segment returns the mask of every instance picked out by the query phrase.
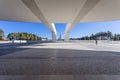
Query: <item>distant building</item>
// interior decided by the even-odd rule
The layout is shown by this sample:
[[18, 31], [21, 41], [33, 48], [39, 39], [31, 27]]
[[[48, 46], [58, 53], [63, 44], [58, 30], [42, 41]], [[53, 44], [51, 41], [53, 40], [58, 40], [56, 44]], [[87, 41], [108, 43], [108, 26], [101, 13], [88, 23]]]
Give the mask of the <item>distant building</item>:
[[49, 39], [45, 38], [40, 39], [43, 41], [47, 41]]

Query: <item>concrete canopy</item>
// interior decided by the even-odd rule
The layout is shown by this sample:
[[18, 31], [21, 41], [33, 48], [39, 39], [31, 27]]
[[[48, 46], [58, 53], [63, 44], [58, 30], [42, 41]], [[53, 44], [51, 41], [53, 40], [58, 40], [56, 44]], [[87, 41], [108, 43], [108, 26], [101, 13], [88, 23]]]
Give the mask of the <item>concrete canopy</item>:
[[70, 31], [77, 23], [82, 22], [90, 22], [103, 21], [120, 20], [120, 0], [0, 0], [0, 20], [20, 21], [29, 22], [43, 22], [50, 30], [53, 33], [54, 39], [56, 34], [56, 30], [55, 27], [50, 23], [68, 23], [70, 24], [66, 27], [66, 31], [65, 31], [67, 35], [65, 36], [68, 36]]

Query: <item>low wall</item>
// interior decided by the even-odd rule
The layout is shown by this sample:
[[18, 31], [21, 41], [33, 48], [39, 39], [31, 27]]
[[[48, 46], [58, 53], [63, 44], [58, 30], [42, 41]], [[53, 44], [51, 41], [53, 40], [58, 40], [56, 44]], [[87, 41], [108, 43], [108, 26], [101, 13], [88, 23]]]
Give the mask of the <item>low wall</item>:
[[10, 43], [48, 43], [53, 41], [32, 41], [20, 40], [13, 40], [11, 41], [0, 41], [0, 44], [4, 44], [7, 43], [5, 44]]
[[12, 43], [12, 41], [0, 41], [1, 45], [3, 43]]

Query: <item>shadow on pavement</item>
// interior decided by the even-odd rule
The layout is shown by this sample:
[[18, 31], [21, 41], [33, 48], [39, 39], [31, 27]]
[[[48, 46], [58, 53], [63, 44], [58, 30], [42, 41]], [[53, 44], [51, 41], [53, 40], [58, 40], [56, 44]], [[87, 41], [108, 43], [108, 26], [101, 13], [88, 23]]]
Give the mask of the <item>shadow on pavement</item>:
[[11, 48], [9, 49], [0, 51], [0, 54], [3, 56], [0, 56], [0, 74], [3, 75], [120, 75], [120, 56], [116, 54], [120, 54], [120, 53], [116, 52], [99, 51], [85, 50], [76, 50], [58, 49], [47, 49], [27, 48]]

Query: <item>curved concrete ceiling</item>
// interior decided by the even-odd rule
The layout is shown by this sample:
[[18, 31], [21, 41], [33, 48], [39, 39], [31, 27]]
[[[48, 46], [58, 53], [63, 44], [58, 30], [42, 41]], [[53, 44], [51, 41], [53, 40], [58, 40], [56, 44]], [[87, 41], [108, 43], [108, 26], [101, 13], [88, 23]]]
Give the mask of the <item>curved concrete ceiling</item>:
[[116, 20], [120, 20], [120, 0], [100, 0], [100, 1], [86, 16], [80, 21], [83, 22], [89, 22], [104, 21], [109, 21]]
[[68, 23], [72, 22], [77, 15], [80, 11], [81, 10], [83, 5], [85, 4], [86, 0], [35, 0], [37, 4], [43, 13], [50, 22], [57, 23], [67, 23], [70, 22]]
[[[72, 23], [75, 19], [82, 9], [86, 1], [87, 0], [34, 0], [41, 11], [45, 17], [48, 21], [48, 22], [53, 23]], [[0, 20], [4, 20], [17, 21], [34, 22], [41, 22], [41, 21], [26, 5], [20, 0], [0, 0]], [[120, 20], [120, 0], [101, 0], [96, 4], [97, 5], [93, 8], [85, 15], [83, 17], [80, 21], [80, 22], [84, 22], [99, 21], [105, 21], [116, 20]]]
[[40, 21], [27, 7], [19, 0], [0, 0], [0, 20], [5, 20], [16, 21], [20, 21], [35, 22], [40, 22]]

